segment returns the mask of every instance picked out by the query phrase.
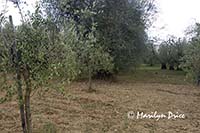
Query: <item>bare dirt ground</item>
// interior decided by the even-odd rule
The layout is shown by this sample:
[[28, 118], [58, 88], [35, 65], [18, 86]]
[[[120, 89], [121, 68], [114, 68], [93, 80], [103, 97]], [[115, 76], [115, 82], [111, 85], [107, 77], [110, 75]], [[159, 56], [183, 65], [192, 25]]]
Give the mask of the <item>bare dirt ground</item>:
[[[35, 133], [44, 133], [44, 127], [49, 128], [55, 128], [58, 133], [101, 133], [105, 132], [112, 133], [116, 132], [117, 133], [200, 133], [200, 89], [191, 85], [178, 85], [155, 83], [145, 83], [123, 82], [117, 82], [113, 83], [100, 81], [94, 83], [97, 92], [87, 93], [87, 86], [85, 82], [77, 82], [65, 87], [65, 96], [54, 90], [44, 91], [39, 91], [33, 95], [31, 103], [33, 128]], [[18, 105], [15, 98], [12, 101], [0, 104], [0, 133], [16, 133], [21, 132], [19, 112], [18, 109]], [[154, 119], [130, 119], [126, 116], [129, 111], [150, 113], [151, 112], [156, 111], [160, 113], [167, 113], [168, 111], [184, 113], [187, 118], [174, 120], [162, 119], [158, 121]]]

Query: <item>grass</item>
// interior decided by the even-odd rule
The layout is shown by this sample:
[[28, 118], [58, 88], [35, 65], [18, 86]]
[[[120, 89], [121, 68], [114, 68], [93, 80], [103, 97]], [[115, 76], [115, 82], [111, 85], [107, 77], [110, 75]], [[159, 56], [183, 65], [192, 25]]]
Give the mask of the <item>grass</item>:
[[186, 79], [186, 73], [182, 71], [161, 70], [159, 65], [153, 66], [154, 67], [146, 65], [141, 65], [141, 67], [140, 67], [134, 71], [126, 73], [127, 74], [121, 74], [117, 77], [121, 80], [132, 82], [147, 83], [152, 83], [175, 84], [180, 84], [184, 85], [189, 84], [191, 83]]

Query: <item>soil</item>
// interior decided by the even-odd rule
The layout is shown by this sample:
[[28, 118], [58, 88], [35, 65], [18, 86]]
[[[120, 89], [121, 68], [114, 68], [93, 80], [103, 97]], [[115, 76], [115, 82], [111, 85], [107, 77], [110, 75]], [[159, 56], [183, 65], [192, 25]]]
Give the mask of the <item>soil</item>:
[[[93, 85], [96, 91], [89, 93], [87, 90], [87, 84], [84, 82], [77, 82], [65, 86], [65, 93], [64, 95], [55, 90], [50, 90], [46, 91], [41, 89], [38, 89], [31, 98], [31, 105], [33, 128], [33, 132], [37, 133], [41, 133], [45, 132], [44, 128], [54, 128], [59, 133], [101, 133], [105, 132], [112, 133], [200, 133], [200, 89], [191, 85], [178, 85], [154, 83], [142, 83], [120, 82], [104, 82], [97, 81]], [[16, 98], [13, 98], [11, 101], [0, 104], [0, 133], [20, 133], [21, 131], [19, 112]], [[127, 114], [129, 111], [149, 113], [156, 111], [161, 114], [161, 113], [166, 114], [168, 111], [181, 113], [185, 115], [185, 119], [161, 119], [157, 121], [156, 119], [138, 119], [134, 118], [130, 119]]]

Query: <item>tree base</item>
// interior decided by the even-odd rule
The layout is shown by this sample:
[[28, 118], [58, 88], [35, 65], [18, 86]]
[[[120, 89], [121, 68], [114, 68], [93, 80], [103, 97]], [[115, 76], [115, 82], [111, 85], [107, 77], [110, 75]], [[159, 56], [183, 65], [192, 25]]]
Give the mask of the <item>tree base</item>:
[[96, 90], [92, 88], [90, 88], [86, 91], [89, 93], [93, 93], [97, 91]]
[[161, 68], [162, 70], [166, 70], [167, 68], [166, 64], [161, 64]]
[[169, 70], [175, 70], [173, 66], [171, 66], [170, 65]]

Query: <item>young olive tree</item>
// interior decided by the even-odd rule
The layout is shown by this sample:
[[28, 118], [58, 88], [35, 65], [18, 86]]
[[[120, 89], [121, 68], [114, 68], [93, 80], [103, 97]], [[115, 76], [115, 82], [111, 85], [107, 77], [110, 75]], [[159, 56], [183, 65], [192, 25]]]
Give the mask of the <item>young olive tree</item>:
[[[107, 51], [106, 53], [105, 50], [103, 46], [98, 42], [97, 38], [98, 34], [96, 28], [96, 24], [92, 22], [89, 32], [88, 30], [89, 29], [84, 26], [80, 25], [78, 25], [78, 33], [77, 30], [77, 26], [74, 21], [71, 21], [71, 25], [69, 29], [68, 27], [67, 33], [68, 31], [70, 38], [74, 38], [70, 40], [66, 38], [67, 42], [73, 49], [77, 56], [77, 61], [79, 65], [80, 74], [83, 74], [88, 75], [88, 87], [90, 92], [92, 89], [92, 76], [98, 71], [103, 69], [104, 70], [112, 71], [113, 67], [112, 60], [112, 58]], [[92, 15], [93, 13], [86, 9], [81, 12], [86, 19], [87, 17], [92, 19]]]
[[92, 90], [92, 77], [97, 71], [104, 70], [112, 71], [113, 66], [112, 62], [112, 58], [110, 57], [109, 53], [105, 52], [105, 51], [101, 45], [99, 45], [95, 36], [95, 28], [93, 25], [92, 30], [92, 32], [91, 32], [85, 37], [82, 36], [80, 40], [79, 39], [80, 44], [81, 42], [82, 52], [78, 54], [82, 55], [78, 59], [82, 65], [82, 69], [84, 72], [88, 72], [88, 77], [89, 87], [88, 85], [89, 90]]
[[[71, 79], [76, 76], [76, 72], [75, 68], [76, 66], [76, 62], [74, 56], [75, 54], [69, 46], [63, 41], [61, 37], [55, 40], [55, 43], [52, 43], [52, 40], [50, 40], [49, 35], [48, 29], [49, 29], [47, 20], [43, 18], [42, 12], [38, 6], [35, 12], [31, 15], [29, 15], [28, 21], [24, 21], [23, 16], [22, 19], [23, 19], [22, 24], [16, 27], [14, 26], [13, 21], [11, 15], [9, 18], [8, 30], [10, 27], [11, 32], [7, 34], [11, 36], [11, 39], [9, 40], [6, 38], [4, 41], [4, 47], [8, 46], [8, 50], [7, 55], [2, 59], [10, 61], [8, 62], [14, 71], [10, 71], [16, 75], [15, 79], [18, 96], [20, 112], [21, 117], [22, 127], [24, 133], [32, 133], [31, 112], [30, 104], [31, 99], [30, 95], [31, 95], [32, 90], [36, 87], [55, 77], [65, 75], [66, 79]], [[20, 2], [19, 4], [16, 0], [15, 4], [20, 8]]]

